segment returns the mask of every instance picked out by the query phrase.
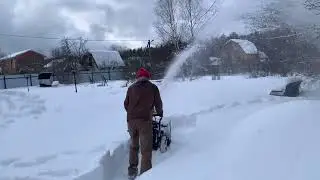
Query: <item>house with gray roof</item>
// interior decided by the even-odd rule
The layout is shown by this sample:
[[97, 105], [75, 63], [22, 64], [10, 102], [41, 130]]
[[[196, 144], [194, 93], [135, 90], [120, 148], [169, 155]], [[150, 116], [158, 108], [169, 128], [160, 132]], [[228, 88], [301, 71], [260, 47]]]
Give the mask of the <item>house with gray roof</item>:
[[226, 42], [222, 49], [222, 57], [224, 65], [224, 67], [228, 69], [227, 71], [232, 71], [233, 73], [246, 72], [251, 72], [255, 70], [256, 69], [260, 69], [261, 64], [265, 63], [269, 60], [266, 54], [258, 50], [258, 49], [254, 43], [248, 40], [242, 39], [230, 39], [230, 40]]

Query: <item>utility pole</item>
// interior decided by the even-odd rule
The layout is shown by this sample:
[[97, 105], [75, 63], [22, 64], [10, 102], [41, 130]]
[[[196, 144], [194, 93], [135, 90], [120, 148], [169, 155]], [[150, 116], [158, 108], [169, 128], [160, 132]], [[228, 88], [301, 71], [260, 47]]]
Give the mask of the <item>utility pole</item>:
[[152, 69], [152, 64], [151, 51], [151, 43], [155, 40], [148, 40], [147, 48], [148, 48], [149, 57], [150, 69]]

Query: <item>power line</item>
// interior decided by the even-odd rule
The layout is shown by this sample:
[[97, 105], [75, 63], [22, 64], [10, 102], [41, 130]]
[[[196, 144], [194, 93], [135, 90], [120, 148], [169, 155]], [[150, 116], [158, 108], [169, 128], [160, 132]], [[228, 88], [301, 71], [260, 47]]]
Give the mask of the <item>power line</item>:
[[302, 33], [295, 33], [293, 34], [285, 35], [281, 36], [277, 36], [268, 38], [265, 38], [269, 40], [275, 39], [288, 38], [296, 36], [302, 35]]
[[[200, 25], [199, 29], [201, 29], [206, 25], [209, 20], [211, 20], [211, 18], [215, 16], [217, 13], [218, 12], [217, 9], [214, 9], [216, 4], [218, 3], [218, 0], [214, 0], [210, 6], [204, 13], [205, 14], [202, 14], [198, 20], [201, 21], [206, 15], [214, 10], [214, 14], [213, 14], [209, 17], [207, 18], [205, 22], [201, 25]], [[198, 17], [200, 14], [200, 12], [199, 12], [196, 17]]]
[[[0, 33], [0, 36], [11, 37], [23, 38], [38, 39], [55, 40], [67, 39], [68, 40], [80, 40], [81, 38], [75, 38], [59, 37], [54, 37], [38, 36], [21, 35], [14, 34], [10, 34]], [[135, 41], [140, 42], [149, 41], [146, 39], [147, 40], [140, 39], [142, 40], [137, 40], [121, 39], [113, 39], [115, 40], [109, 39], [84, 39], [84, 38], [82, 39], [86, 41], [97, 42], [105, 42], [110, 41], [108, 42], [123, 41]]]
[[[214, 6], [217, 4], [217, 0], [214, 0], [210, 6], [205, 12], [202, 16], [200, 16], [199, 20], [200, 20], [206, 16], [209, 12], [213, 10]], [[216, 15], [216, 12], [215, 13]]]

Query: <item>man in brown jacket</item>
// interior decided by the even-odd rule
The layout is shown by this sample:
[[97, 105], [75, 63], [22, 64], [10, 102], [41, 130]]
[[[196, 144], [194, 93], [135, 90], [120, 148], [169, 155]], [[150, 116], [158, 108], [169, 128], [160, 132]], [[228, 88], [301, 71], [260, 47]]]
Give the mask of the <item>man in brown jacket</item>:
[[[153, 142], [152, 119], [152, 115], [155, 108], [157, 114], [163, 117], [163, 106], [159, 90], [157, 86], [151, 82], [149, 80], [151, 76], [149, 72], [146, 69], [142, 68], [137, 71], [136, 78], [137, 78], [136, 82], [129, 87], [127, 91], [126, 97], [124, 103], [125, 110], [127, 111], [127, 117], [128, 131], [131, 138], [131, 142], [129, 156], [129, 162], [128, 173], [129, 177], [134, 178], [138, 175], [139, 152], [139, 147], [141, 147], [141, 165], [140, 174], [141, 174], [152, 168], [152, 146]], [[141, 146], [139, 146], [139, 139], [140, 141]]]

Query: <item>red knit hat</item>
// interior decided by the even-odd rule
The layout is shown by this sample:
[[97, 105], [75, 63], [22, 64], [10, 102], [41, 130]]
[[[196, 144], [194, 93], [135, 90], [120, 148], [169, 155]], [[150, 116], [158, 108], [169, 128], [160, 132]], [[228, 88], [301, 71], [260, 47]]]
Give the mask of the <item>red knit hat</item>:
[[136, 78], [144, 77], [149, 78], [151, 78], [151, 73], [149, 72], [144, 68], [140, 68], [137, 72], [136, 74]]

